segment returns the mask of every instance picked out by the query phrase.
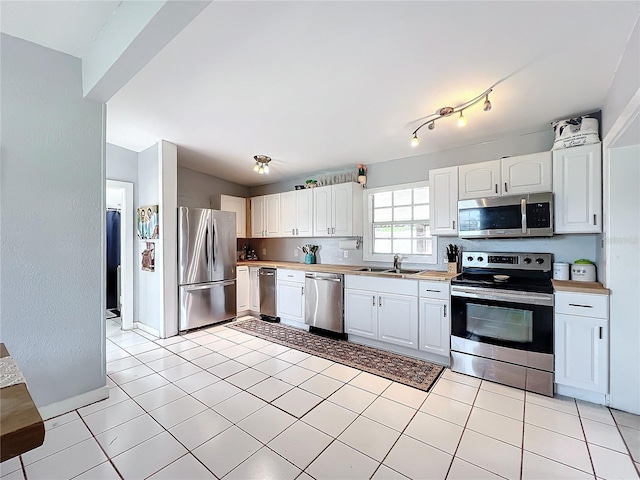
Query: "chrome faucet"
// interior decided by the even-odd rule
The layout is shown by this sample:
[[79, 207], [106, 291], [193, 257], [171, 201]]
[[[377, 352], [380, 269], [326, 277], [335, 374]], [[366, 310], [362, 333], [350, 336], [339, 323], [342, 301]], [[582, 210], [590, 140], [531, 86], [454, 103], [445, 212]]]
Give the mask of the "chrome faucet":
[[401, 256], [400, 258], [399, 254], [395, 254], [393, 260], [394, 260], [394, 264], [393, 268], [397, 271], [400, 270], [400, 262]]

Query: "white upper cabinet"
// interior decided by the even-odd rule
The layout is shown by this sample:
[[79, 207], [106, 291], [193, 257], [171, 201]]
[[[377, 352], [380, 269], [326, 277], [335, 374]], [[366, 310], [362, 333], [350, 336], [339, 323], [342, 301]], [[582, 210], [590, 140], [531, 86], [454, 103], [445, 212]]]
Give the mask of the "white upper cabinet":
[[260, 196], [258, 197], [254, 197], [250, 199], [251, 213], [251, 234], [252, 238], [261, 238], [266, 236], [265, 223], [265, 196]]
[[220, 195], [220, 210], [232, 212], [236, 213], [236, 234], [237, 238], [246, 238], [246, 199], [244, 198], [225, 195]]
[[280, 194], [273, 194], [269, 195], [261, 196], [251, 198], [251, 230], [253, 238], [272, 237], [277, 237], [281, 236], [280, 221]]
[[430, 223], [430, 227], [431, 235], [458, 235], [457, 216], [458, 188], [458, 167], [457, 167], [442, 168], [429, 171]]
[[532, 154], [510, 157], [492, 161], [460, 166], [459, 171], [459, 200], [478, 198], [525, 194], [543, 192], [548, 192], [552, 190], [552, 160], [550, 152], [541, 152]]
[[553, 186], [555, 206], [555, 233], [600, 233], [602, 229], [601, 148], [602, 144], [598, 143], [553, 151]]
[[313, 193], [310, 188], [302, 190], [292, 191], [280, 194], [280, 218], [281, 226], [280, 230], [283, 237], [296, 236], [312, 236], [312, 211]]
[[361, 236], [363, 232], [362, 188], [360, 184], [351, 182], [340, 184], [313, 188], [313, 236]]
[[502, 190], [500, 186], [501, 180], [501, 163], [499, 160], [485, 162], [459, 166], [459, 200], [487, 197], [495, 197], [502, 195]]
[[533, 154], [504, 158], [501, 161], [502, 195], [514, 195], [543, 192], [550, 192], [552, 189], [552, 157], [551, 152], [541, 152]]

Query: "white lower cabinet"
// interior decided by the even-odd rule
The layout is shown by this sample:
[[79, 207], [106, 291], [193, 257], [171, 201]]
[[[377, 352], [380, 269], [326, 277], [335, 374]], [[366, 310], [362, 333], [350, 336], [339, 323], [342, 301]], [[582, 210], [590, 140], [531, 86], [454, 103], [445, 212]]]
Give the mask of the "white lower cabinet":
[[253, 312], [260, 312], [259, 280], [259, 267], [249, 267], [249, 309]]
[[419, 349], [426, 352], [448, 357], [450, 353], [450, 284], [447, 282], [431, 281], [420, 281], [419, 286], [420, 305], [419, 316], [420, 320], [419, 325]]
[[282, 269], [278, 269], [277, 274], [277, 316], [283, 320], [304, 323], [305, 311], [304, 307], [305, 303], [304, 298], [304, 271], [298, 271]]
[[418, 299], [414, 296], [399, 295], [386, 293], [378, 293], [378, 339], [390, 343], [411, 348], [418, 348]]
[[249, 268], [246, 266], [237, 266], [236, 294], [237, 313], [243, 312], [249, 310], [249, 287], [250, 289], [249, 280]]
[[577, 293], [556, 292], [555, 297], [555, 323], [554, 327], [555, 359], [555, 382], [559, 385], [563, 385], [597, 393], [608, 393], [608, 359], [609, 355], [608, 328], [608, 296]]
[[417, 281], [396, 279], [386, 279], [364, 276], [354, 276], [346, 275], [345, 280], [345, 329], [347, 334], [410, 348], [418, 349], [418, 312]]

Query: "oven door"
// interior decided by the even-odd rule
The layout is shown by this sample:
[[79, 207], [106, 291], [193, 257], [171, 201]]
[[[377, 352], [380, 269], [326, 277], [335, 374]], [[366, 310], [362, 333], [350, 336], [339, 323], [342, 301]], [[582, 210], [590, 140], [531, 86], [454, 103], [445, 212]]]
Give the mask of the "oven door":
[[529, 292], [507, 291], [488, 288], [452, 286], [451, 301], [451, 320], [452, 336], [478, 343], [543, 354], [553, 354], [553, 295]]

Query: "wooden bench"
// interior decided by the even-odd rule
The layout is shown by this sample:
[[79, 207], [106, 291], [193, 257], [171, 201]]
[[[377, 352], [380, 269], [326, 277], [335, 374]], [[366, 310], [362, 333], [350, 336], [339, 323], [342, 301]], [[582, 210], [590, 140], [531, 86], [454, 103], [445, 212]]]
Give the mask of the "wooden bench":
[[[28, 391], [25, 382], [5, 387], [0, 389], [0, 463], [43, 445], [45, 434], [44, 423]], [[4, 344], [0, 342], [0, 358], [8, 357], [9, 353]]]

